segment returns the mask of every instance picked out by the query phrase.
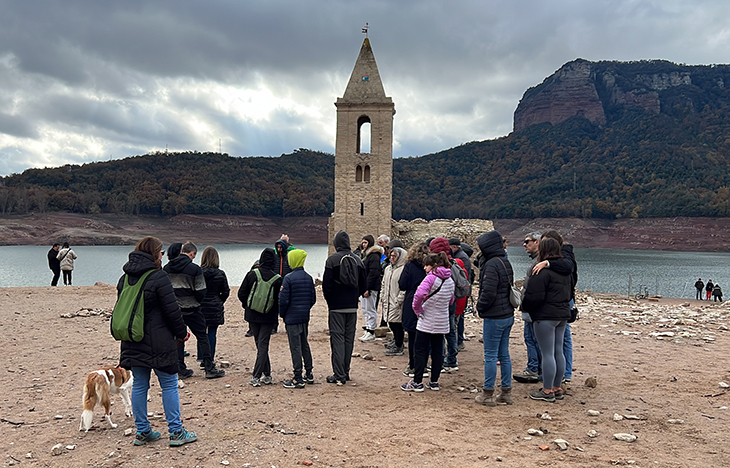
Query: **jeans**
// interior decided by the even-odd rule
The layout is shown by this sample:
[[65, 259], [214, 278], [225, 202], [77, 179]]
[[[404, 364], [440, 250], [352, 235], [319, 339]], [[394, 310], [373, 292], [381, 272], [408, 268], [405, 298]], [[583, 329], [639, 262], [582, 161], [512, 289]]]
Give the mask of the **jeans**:
[[429, 347], [432, 365], [430, 377], [430, 382], [438, 382], [442, 368], [443, 356], [444, 335], [440, 334], [433, 334], [417, 331], [415, 338], [414, 365], [414, 374], [413, 381], [417, 383], [421, 383], [423, 379], [423, 375], [429, 355]]
[[483, 328], [484, 356], [484, 381], [483, 388], [488, 389], [493, 389], [496, 381], [497, 367], [497, 361], [500, 361], [501, 383], [501, 387], [511, 387], [512, 371], [512, 367], [509, 352], [509, 337], [514, 321], [514, 317], [513, 316], [503, 319], [484, 319]]
[[354, 344], [357, 317], [357, 313], [343, 313], [329, 311], [329, 318], [330, 339], [331, 349], [331, 361], [334, 377], [339, 381], [344, 382], [349, 379], [351, 361]]
[[527, 363], [526, 370], [540, 374], [541, 368], [541, 359], [539, 346], [533, 331], [532, 322], [524, 322], [524, 339], [527, 350]]
[[[215, 352], [215, 348], [217, 341], [217, 333], [218, 325], [207, 326], [207, 335], [210, 348], [211, 360], [214, 361]], [[200, 341], [197, 344], [197, 361], [203, 361], [203, 353]]]
[[702, 300], [703, 298], [702, 289], [697, 289], [696, 292], [697, 290], [696, 296], [696, 300]]
[[312, 375], [313, 363], [310, 347], [308, 341], [308, 323], [297, 324], [286, 325], [286, 328], [293, 366], [294, 376], [294, 380], [298, 381], [302, 381], [302, 375], [303, 363], [307, 375]]
[[269, 347], [272, 331], [277, 327], [277, 323], [250, 323], [250, 328], [254, 338], [257, 350], [257, 354], [253, 372], [253, 377], [260, 378], [264, 375], [269, 376], [271, 375], [271, 365], [269, 355]]
[[563, 341], [567, 320], [558, 321], [554, 320], [540, 320], [533, 322], [534, 332], [539, 344], [542, 357], [543, 375], [543, 388], [549, 390], [560, 387], [565, 370], [565, 358], [563, 352]]
[[449, 307], [449, 318], [450, 326], [449, 333], [445, 335], [446, 343], [446, 358], [444, 362], [444, 366], [449, 367], [455, 367], [458, 365], [457, 358], [458, 351], [456, 317], [452, 308], [453, 305]]
[[377, 326], [377, 303], [378, 295], [379, 291], [369, 290], [369, 297], [360, 297], [362, 311], [365, 318], [366, 326], [366, 330], [373, 331]]
[[457, 328], [457, 341], [458, 345], [459, 345], [463, 344], [464, 340], [465, 327], [464, 322], [464, 314], [461, 314], [456, 316]]
[[563, 353], [565, 360], [565, 367], [564, 378], [568, 379], [572, 379], [573, 350], [572, 342], [571, 329], [570, 324], [566, 323], [563, 341]]
[[[150, 381], [151, 369], [142, 367], [132, 367], [132, 373], [134, 378], [131, 399], [136, 428], [138, 433], [150, 431], [151, 427], [150, 423], [147, 417], [147, 396], [150, 385]], [[181, 421], [177, 374], [169, 374], [156, 369], [154, 371], [157, 376], [162, 392], [162, 401], [169, 432], [179, 432], [183, 427]]]

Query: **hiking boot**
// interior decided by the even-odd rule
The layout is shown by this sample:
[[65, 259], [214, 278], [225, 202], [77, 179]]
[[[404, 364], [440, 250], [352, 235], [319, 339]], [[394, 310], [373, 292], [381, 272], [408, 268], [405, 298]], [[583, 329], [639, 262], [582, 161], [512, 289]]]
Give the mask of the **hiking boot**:
[[397, 347], [386, 350], [385, 353], [386, 356], [400, 356], [404, 355], [404, 347], [400, 346], [402, 347]]
[[512, 387], [501, 387], [501, 393], [495, 398], [495, 402], [501, 404], [503, 403], [508, 405], [512, 405], [513, 403], [512, 397], [511, 393]]
[[197, 439], [196, 433], [187, 431], [183, 427], [183, 429], [177, 432], [171, 432], [169, 445], [173, 447], [181, 446], [185, 444], [195, 442]]
[[308, 384], [314, 384], [314, 376], [311, 374], [307, 374], [304, 379], [307, 385]]
[[338, 386], [342, 386], [346, 383], [345, 382], [337, 379], [336, 376], [332, 375], [326, 377], [326, 382], [329, 383], [334, 383], [338, 385]]
[[554, 392], [545, 392], [543, 388], [530, 392], [529, 395], [530, 398], [536, 400], [540, 400], [548, 402], [555, 402], [556, 398]]
[[183, 369], [178, 372], [178, 379], [183, 380], [193, 376], [194, 373], [192, 369], [186, 369], [188, 368], [184, 369]]
[[375, 341], [375, 336], [373, 332], [367, 331], [358, 339], [362, 342], [370, 342]]
[[251, 386], [255, 387], [259, 387], [261, 386], [261, 382], [259, 378], [253, 377], [252, 377], [249, 383]]
[[514, 380], [521, 383], [537, 383], [539, 380], [539, 374], [534, 371], [526, 370], [521, 374], [514, 374], [513, 377]]
[[161, 433], [157, 431], [151, 430], [147, 430], [149, 431], [143, 433], [137, 432], [134, 442], [134, 446], [140, 446], [144, 445], [148, 442], [156, 441], [161, 438]]
[[482, 393], [481, 393], [475, 397], [475, 401], [481, 405], [490, 406], [496, 406], [497, 404], [495, 400], [494, 393], [494, 388], [488, 389], [482, 389]]
[[212, 379], [219, 378], [225, 376], [225, 371], [214, 367], [206, 371], [205, 376], [206, 379]]
[[423, 392], [424, 390], [424, 384], [422, 383], [416, 383], [412, 380], [407, 383], [400, 386], [400, 388], [404, 391], [419, 392]]
[[273, 382], [273, 378], [269, 375], [263, 375], [265, 376], [261, 377], [260, 382], [265, 385], [271, 385]]
[[558, 390], [554, 390], [553, 394], [555, 399], [558, 400], [563, 400], [565, 395], [565, 394], [562, 388]]
[[425, 387], [433, 391], [439, 391], [440, 389], [439, 383], [437, 382], [430, 382], [430, 381], [425, 383]]
[[293, 389], [301, 389], [305, 388], [305, 386], [304, 381], [298, 380], [293, 380], [289, 381], [285, 381], [283, 384], [284, 388]]

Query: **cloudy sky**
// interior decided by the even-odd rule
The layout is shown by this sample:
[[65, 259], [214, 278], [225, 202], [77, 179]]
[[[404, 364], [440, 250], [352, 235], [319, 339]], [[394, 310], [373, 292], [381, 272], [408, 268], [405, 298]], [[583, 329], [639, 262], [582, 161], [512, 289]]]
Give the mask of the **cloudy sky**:
[[536, 85], [566, 62], [579, 57], [590, 60], [664, 59], [687, 64], [730, 63], [730, 3], [726, 0], [455, 0], [269, 0], [265, 1], [233, 0], [84, 1], [0, 0], [0, 176], [30, 169], [120, 158], [156, 151], [222, 151], [233, 156], [280, 155], [301, 147], [334, 153], [336, 109], [332, 103], [342, 95], [364, 37], [360, 29], [369, 22], [369, 35], [387, 95], [392, 97], [396, 105], [394, 157], [431, 154], [469, 141], [491, 139], [511, 133], [513, 113], [525, 89]]

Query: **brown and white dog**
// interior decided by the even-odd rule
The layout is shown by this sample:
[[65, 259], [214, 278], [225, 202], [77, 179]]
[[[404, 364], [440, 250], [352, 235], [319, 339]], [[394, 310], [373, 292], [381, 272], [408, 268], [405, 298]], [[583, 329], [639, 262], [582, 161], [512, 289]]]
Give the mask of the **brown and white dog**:
[[79, 430], [88, 432], [92, 425], [93, 411], [97, 404], [101, 405], [105, 411], [105, 417], [113, 429], [118, 426], [111, 421], [111, 395], [120, 394], [125, 408], [125, 416], [132, 416], [132, 407], [130, 397], [130, 393], [133, 383], [133, 377], [130, 371], [119, 367], [114, 368], [110, 367], [106, 367], [92, 372], [87, 376], [84, 387], [83, 396], [83, 411], [81, 417]]

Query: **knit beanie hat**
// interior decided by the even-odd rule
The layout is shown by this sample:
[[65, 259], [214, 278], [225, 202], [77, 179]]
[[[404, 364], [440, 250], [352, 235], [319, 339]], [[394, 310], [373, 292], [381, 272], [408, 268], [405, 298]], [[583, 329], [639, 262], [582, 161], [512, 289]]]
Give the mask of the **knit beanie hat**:
[[430, 250], [435, 253], [445, 252], [447, 255], [450, 260], [452, 257], [449, 242], [445, 237], [438, 237], [433, 239], [429, 245]]

